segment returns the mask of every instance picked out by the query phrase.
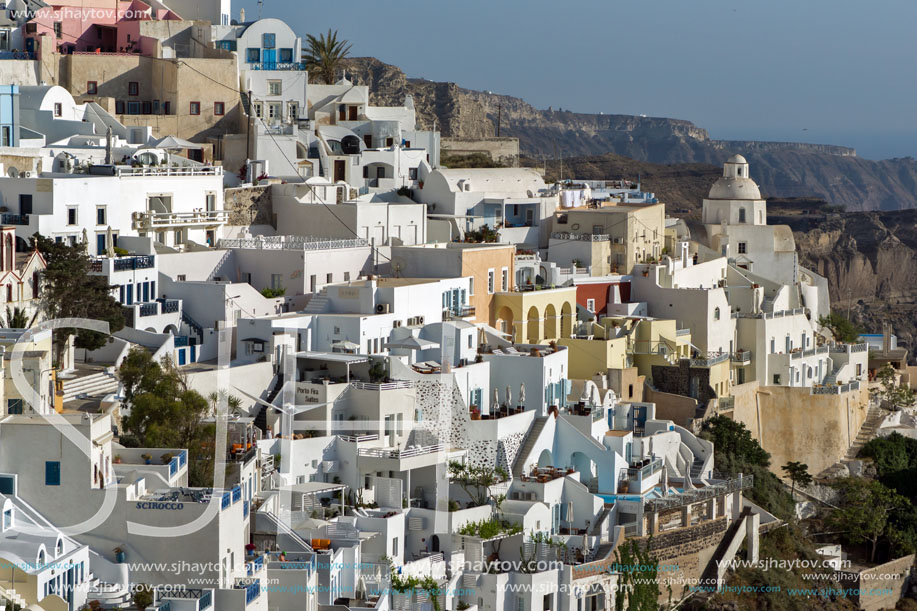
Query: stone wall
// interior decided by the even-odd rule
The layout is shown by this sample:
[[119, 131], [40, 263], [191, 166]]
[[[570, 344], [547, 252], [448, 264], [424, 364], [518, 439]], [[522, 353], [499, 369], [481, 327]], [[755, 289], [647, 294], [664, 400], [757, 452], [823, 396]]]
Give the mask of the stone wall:
[[859, 391], [830, 395], [814, 395], [809, 388], [767, 386], [758, 388], [755, 401], [746, 400], [736, 403], [733, 418], [746, 426], [752, 435], [771, 456], [771, 470], [779, 476], [783, 475], [779, 468], [790, 461], [799, 461], [808, 465], [810, 473], [817, 474], [839, 461], [856, 438], [868, 411], [868, 392], [864, 384]]
[[656, 404], [656, 419], [671, 420], [677, 424], [690, 430], [692, 426], [691, 421], [695, 418], [698, 405], [697, 401], [689, 397], [659, 391], [646, 384], [644, 391], [644, 401]]
[[872, 568], [863, 570], [858, 573], [842, 572], [839, 580], [845, 588], [850, 588], [861, 591], [861, 595], [854, 595], [853, 599], [857, 601], [859, 608], [868, 611], [877, 611], [881, 609], [896, 609], [896, 604], [905, 594], [910, 586], [914, 581], [915, 571], [914, 567], [915, 555], [912, 554]]
[[224, 191], [224, 208], [230, 211], [228, 224], [236, 226], [246, 226], [251, 224], [260, 225], [274, 225], [274, 216], [272, 204], [272, 198], [270, 186], [254, 186], [250, 187], [231, 188]]
[[661, 392], [691, 397], [690, 392], [692, 385], [692, 380], [696, 379], [697, 394], [695, 398], [699, 405], [706, 405], [710, 399], [715, 399], [716, 395], [710, 384], [710, 368], [702, 367], [691, 367], [689, 359], [681, 359], [677, 366], [668, 366], [652, 365], [652, 378], [654, 387]]
[[462, 156], [480, 153], [486, 154], [494, 161], [512, 167], [518, 167], [520, 151], [518, 138], [495, 137], [489, 138], [441, 138], [441, 155]]

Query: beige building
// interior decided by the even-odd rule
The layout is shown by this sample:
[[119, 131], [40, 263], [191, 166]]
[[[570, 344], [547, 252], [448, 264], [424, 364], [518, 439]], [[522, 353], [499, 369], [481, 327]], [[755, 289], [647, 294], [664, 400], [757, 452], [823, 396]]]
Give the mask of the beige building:
[[[567, 266], [573, 258], [579, 259], [583, 266], [592, 266], [595, 274], [630, 274], [635, 264], [659, 259], [665, 252], [665, 204], [620, 204], [610, 203], [598, 208], [571, 209], [555, 213], [553, 220], [548, 259]], [[594, 243], [610, 245], [607, 249], [593, 247]], [[608, 259], [603, 261], [606, 251]], [[581, 248], [587, 244], [591, 248]]]

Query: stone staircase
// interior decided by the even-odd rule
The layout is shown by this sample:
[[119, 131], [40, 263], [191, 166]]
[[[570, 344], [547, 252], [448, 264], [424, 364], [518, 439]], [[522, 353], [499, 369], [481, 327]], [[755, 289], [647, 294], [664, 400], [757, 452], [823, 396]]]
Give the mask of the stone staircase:
[[323, 288], [320, 292], [316, 294], [311, 298], [303, 312], [306, 314], [319, 314], [324, 313], [327, 309], [329, 301], [327, 294], [327, 288]]
[[818, 474], [815, 478], [816, 481], [823, 481], [832, 479], [838, 476], [844, 469], [846, 463], [855, 460], [863, 446], [875, 437], [880, 424], [887, 414], [879, 405], [878, 402], [870, 401], [870, 406], [865, 419], [854, 441], [843, 458], [838, 462]]
[[822, 384], [826, 386], [832, 386], [836, 384], [837, 380], [837, 376], [840, 370], [840, 367], [834, 369], [831, 373], [826, 376]]
[[546, 423], [548, 417], [540, 417], [535, 419], [525, 438], [521, 448], [515, 459], [512, 470], [513, 478], [521, 477], [525, 468], [525, 461], [529, 455]]
[[595, 519], [594, 523], [590, 525], [589, 535], [596, 536], [600, 535], [601, 531], [601, 526], [606, 517], [610, 513], [611, 507], [606, 505]]
[[128, 588], [120, 585], [103, 583], [90, 572], [89, 578], [87, 596], [87, 601], [98, 601], [102, 609], [120, 609], [129, 607], [131, 603], [131, 594]]
[[71, 401], [83, 395], [94, 397], [98, 397], [117, 392], [120, 384], [113, 374], [106, 371], [100, 371], [100, 372], [64, 381], [63, 386], [63, 402]]
[[703, 470], [704, 460], [696, 457], [690, 468], [690, 475], [692, 479], [700, 478]]

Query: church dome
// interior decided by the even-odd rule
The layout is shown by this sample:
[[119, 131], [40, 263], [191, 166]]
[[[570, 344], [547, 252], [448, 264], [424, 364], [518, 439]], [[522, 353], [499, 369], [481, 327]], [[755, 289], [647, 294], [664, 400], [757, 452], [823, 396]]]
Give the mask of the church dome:
[[754, 181], [746, 177], [737, 177], [733, 178], [721, 177], [714, 184], [711, 188], [708, 199], [737, 200], [761, 200], [761, 195], [758, 186]]
[[708, 199], [733, 200], [760, 200], [761, 196], [757, 184], [750, 178], [748, 161], [741, 155], [735, 154], [728, 159], [724, 164], [723, 176], [716, 181], [710, 191]]

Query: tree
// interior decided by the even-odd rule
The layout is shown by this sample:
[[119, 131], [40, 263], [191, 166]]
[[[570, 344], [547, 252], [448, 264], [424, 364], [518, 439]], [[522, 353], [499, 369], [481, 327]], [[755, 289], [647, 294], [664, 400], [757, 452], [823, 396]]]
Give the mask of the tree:
[[136, 588], [132, 597], [132, 602], [134, 606], [141, 611], [145, 611], [149, 607], [154, 604], [152, 588], [146, 585], [142, 585]]
[[[86, 249], [86, 243], [71, 245], [65, 242], [56, 242], [36, 233], [32, 239], [32, 246], [40, 251], [46, 262], [46, 268], [42, 273], [42, 291], [40, 309], [47, 319], [70, 318], [84, 318], [108, 322], [110, 334], [124, 328], [125, 321], [122, 306], [111, 296], [111, 288], [104, 277], [90, 274], [92, 261]], [[103, 333], [82, 329], [67, 328], [55, 330], [61, 334], [56, 337], [57, 361], [60, 362], [64, 347], [70, 336], [76, 335], [76, 347], [94, 351], [104, 346], [108, 337]]]
[[482, 466], [469, 465], [458, 461], [449, 461], [448, 468], [450, 480], [456, 483], [461, 487], [477, 506], [482, 506], [491, 502], [498, 510], [505, 499], [505, 495], [495, 495], [491, 493], [490, 487], [507, 480], [509, 476], [505, 469], [498, 467], [494, 468]]
[[827, 521], [829, 527], [842, 531], [849, 542], [853, 544], [869, 543], [869, 562], [874, 562], [879, 541], [890, 533], [891, 519], [900, 510], [907, 509], [910, 504], [906, 498], [877, 481], [860, 478], [847, 477], [837, 481], [832, 485], [840, 493], [841, 499], [840, 507], [830, 514]]
[[818, 321], [819, 325], [829, 330], [836, 341], [846, 343], [856, 343], [862, 332], [860, 327], [839, 313], [833, 312], [828, 315], [820, 317]]
[[791, 461], [784, 465], [782, 469], [792, 483], [791, 490], [791, 496], [794, 496], [797, 484], [803, 487], [811, 485], [813, 478], [809, 472], [807, 464], [795, 461]]
[[212, 485], [216, 429], [214, 423], [206, 421], [210, 413], [210, 403], [196, 391], [188, 388], [187, 383], [169, 358], [157, 364], [145, 349], [136, 346], [128, 353], [118, 371], [118, 376], [125, 389], [125, 400], [131, 407], [130, 415], [124, 420], [124, 428], [141, 446], [148, 447], [187, 449], [189, 454], [189, 481], [193, 487]]
[[26, 329], [31, 327], [34, 323], [38, 315], [37, 311], [30, 320], [25, 310], [19, 307], [11, 308], [7, 305], [6, 312], [6, 316], [5, 320], [0, 320], [0, 327], [15, 329]]
[[329, 29], [327, 34], [321, 34], [317, 37], [307, 33], [307, 48], [303, 53], [303, 59], [309, 72], [316, 77], [320, 78], [325, 84], [332, 84], [336, 81], [336, 77], [339, 65], [349, 54], [352, 45], [345, 40], [338, 40], [338, 32]]
[[614, 603], [616, 611], [657, 611], [659, 607], [660, 588], [657, 577], [658, 573], [658, 562], [644, 549], [639, 546], [636, 541], [632, 540], [618, 547], [615, 551], [615, 562], [622, 570]]
[[887, 364], [875, 375], [881, 386], [879, 393], [880, 397], [894, 408], [903, 408], [912, 407], [917, 401], [917, 396], [909, 386], [898, 384], [898, 377], [899, 373], [891, 364]]

